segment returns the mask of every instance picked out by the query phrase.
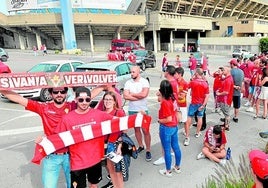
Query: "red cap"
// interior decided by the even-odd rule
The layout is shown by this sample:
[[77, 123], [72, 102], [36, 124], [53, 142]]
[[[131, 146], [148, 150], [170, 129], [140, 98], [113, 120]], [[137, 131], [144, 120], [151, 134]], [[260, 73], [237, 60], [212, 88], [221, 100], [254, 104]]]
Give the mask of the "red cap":
[[253, 171], [259, 178], [264, 179], [268, 178], [268, 154], [264, 153], [263, 151], [257, 150], [253, 150], [249, 152], [249, 157]]
[[234, 58], [230, 60], [229, 63], [236, 66], [238, 65], [237, 59]]

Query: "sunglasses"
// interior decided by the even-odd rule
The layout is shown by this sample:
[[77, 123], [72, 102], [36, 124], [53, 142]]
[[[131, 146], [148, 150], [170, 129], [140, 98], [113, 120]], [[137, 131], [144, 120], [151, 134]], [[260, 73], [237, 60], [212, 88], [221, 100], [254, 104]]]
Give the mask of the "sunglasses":
[[62, 90], [60, 91], [52, 91], [53, 94], [58, 94], [58, 93], [62, 94], [66, 94], [68, 92], [66, 90]]
[[87, 97], [89, 98], [79, 98], [76, 100], [80, 103], [83, 103], [85, 100], [88, 104], [91, 100], [91, 98]]

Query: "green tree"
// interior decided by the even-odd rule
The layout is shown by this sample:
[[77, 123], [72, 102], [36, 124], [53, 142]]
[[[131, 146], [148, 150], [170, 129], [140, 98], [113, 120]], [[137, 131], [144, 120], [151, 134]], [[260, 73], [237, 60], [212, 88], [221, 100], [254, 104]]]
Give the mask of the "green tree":
[[260, 40], [260, 45], [259, 45], [261, 52], [268, 52], [268, 38], [263, 38], [261, 39]]

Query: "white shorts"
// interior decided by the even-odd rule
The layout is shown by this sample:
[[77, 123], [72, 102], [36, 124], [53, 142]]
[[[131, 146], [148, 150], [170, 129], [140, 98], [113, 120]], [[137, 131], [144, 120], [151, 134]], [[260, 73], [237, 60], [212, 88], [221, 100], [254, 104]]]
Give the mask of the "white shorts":
[[179, 107], [178, 113], [179, 112], [181, 112], [181, 117], [180, 122], [181, 122], [185, 123], [187, 120], [187, 107]]

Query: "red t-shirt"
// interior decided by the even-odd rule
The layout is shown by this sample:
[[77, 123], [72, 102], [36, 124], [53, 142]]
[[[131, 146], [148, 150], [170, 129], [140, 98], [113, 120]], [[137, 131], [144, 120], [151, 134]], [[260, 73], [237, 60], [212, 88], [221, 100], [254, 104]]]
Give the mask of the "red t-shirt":
[[197, 65], [197, 61], [196, 58], [192, 57], [189, 59], [190, 66], [189, 64], [190, 71], [191, 70], [195, 70]]
[[218, 100], [218, 102], [221, 102], [229, 105], [229, 107], [232, 103], [233, 95], [233, 89], [234, 85], [232, 76], [230, 75], [228, 76], [222, 80], [222, 86], [219, 90], [219, 92], [228, 92], [228, 94], [227, 95], [223, 95], [217, 96]]
[[213, 126], [211, 126], [206, 132], [204, 139], [204, 142], [206, 142], [210, 144], [211, 146], [218, 147], [218, 148], [222, 145], [227, 143], [226, 135], [225, 134], [223, 130], [221, 133], [221, 139], [216, 139], [213, 135]]
[[173, 80], [169, 80], [170, 83], [172, 87], [173, 93], [174, 96], [176, 101], [177, 101], [178, 97], [178, 83], [176, 79], [171, 79]]
[[163, 99], [160, 105], [159, 113], [158, 115], [159, 119], [168, 118], [166, 117], [172, 116], [172, 121], [164, 124], [165, 126], [172, 127], [177, 126], [178, 122], [176, 114], [177, 112], [177, 106], [176, 101], [172, 101], [171, 99], [169, 100]]
[[164, 56], [162, 60], [162, 67], [166, 67], [168, 64], [168, 62], [167, 57]]
[[214, 79], [213, 86], [213, 91], [216, 91], [220, 89], [222, 85], [222, 79], [221, 75], [217, 74], [219, 73], [214, 73], [213, 75]]
[[259, 67], [254, 67], [252, 70], [252, 75], [250, 83], [251, 86], [259, 86], [259, 82], [262, 74], [262, 69]]
[[208, 61], [206, 57], [202, 57], [203, 59], [202, 68], [204, 71], [208, 70]]
[[191, 89], [191, 104], [203, 104], [204, 101], [206, 97], [209, 93], [209, 87], [207, 81], [206, 81], [202, 79], [195, 79], [191, 81], [190, 81], [189, 85], [189, 89]]
[[[118, 117], [122, 117], [126, 115], [125, 114], [124, 110], [120, 109], [116, 110], [114, 110], [109, 113], [110, 115]], [[117, 141], [118, 137], [119, 137], [121, 132], [115, 132], [117, 133], [113, 133], [108, 136], [108, 141], [113, 143]]]
[[45, 135], [48, 136], [55, 134], [55, 130], [61, 120], [62, 117], [66, 114], [72, 110], [72, 103], [66, 102], [63, 107], [59, 108], [56, 107], [53, 102], [51, 102], [43, 103], [31, 100], [28, 100], [28, 103], [25, 109], [36, 113], [40, 115], [40, 117], [41, 117]]
[[187, 99], [186, 101], [188, 89], [188, 84], [184, 79], [180, 79], [182, 80], [178, 81], [178, 95], [182, 93], [185, 93], [186, 94], [185, 97], [184, 97], [181, 99], [178, 98], [177, 102], [178, 102], [179, 107], [187, 107]]
[[[92, 166], [100, 162], [104, 155], [104, 136], [92, 139], [69, 146], [71, 170], [78, 170], [87, 168]], [[103, 121], [113, 119], [113, 116], [105, 112], [95, 109], [90, 108], [86, 114], [78, 114], [75, 110], [70, 112], [68, 115], [63, 116], [60, 126], [61, 129], [60, 132], [71, 130], [78, 129], [84, 126], [90, 125], [94, 125]]]

